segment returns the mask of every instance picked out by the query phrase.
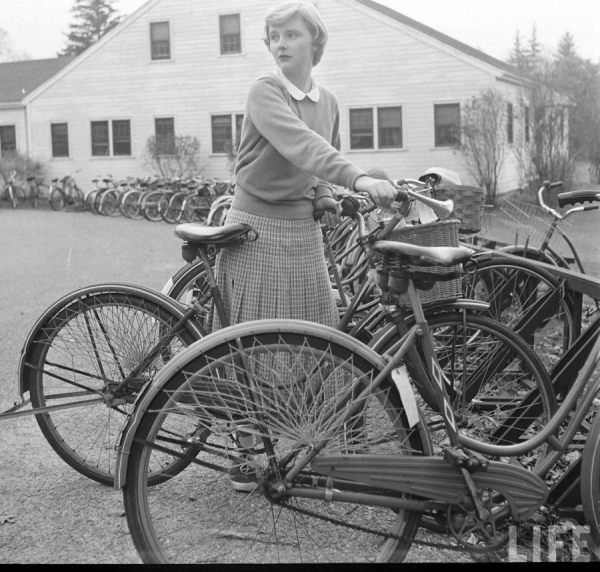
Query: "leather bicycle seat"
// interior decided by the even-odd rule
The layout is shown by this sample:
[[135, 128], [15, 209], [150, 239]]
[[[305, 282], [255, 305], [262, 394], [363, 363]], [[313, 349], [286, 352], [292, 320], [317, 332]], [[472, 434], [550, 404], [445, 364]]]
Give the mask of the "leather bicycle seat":
[[405, 260], [411, 264], [417, 266], [443, 266], [447, 267], [462, 264], [468, 261], [474, 252], [470, 249], [465, 247], [431, 247], [419, 246], [408, 243], [389, 241], [377, 241], [374, 246], [374, 250], [380, 253], [398, 257]]

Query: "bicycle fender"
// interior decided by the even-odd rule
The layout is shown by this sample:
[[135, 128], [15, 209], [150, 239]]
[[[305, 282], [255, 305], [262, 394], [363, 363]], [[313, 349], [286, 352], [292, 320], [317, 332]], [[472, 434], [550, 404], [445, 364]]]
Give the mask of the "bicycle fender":
[[[321, 455], [312, 460], [311, 467], [315, 472], [336, 478], [355, 481], [376, 487], [381, 487], [448, 504], [458, 504], [467, 498], [469, 493], [464, 477], [459, 469], [450, 465], [440, 457], [407, 456], [395, 455]], [[549, 490], [544, 481], [534, 474], [520, 467], [496, 461], [490, 461], [487, 471], [476, 472], [471, 475], [477, 488], [487, 488], [501, 493], [509, 504], [512, 517], [517, 523], [532, 516], [547, 499]]]
[[556, 266], [556, 261], [546, 253], [538, 248], [530, 247], [525, 248], [521, 245], [512, 245], [504, 247], [498, 249], [498, 252], [505, 253], [524, 258], [526, 260], [540, 261], [553, 266]]
[[[30, 381], [31, 369], [27, 367], [34, 344], [41, 341], [44, 336], [44, 329], [56, 314], [66, 308], [77, 300], [92, 295], [111, 293], [124, 293], [135, 294], [141, 292], [157, 303], [170, 306], [170, 310], [183, 315], [181, 308], [175, 301], [154, 290], [143, 286], [124, 283], [107, 283], [88, 286], [74, 291], [64, 296], [52, 304], [37, 320], [27, 336], [20, 355], [18, 371], [18, 390], [21, 398], [30, 390]], [[198, 338], [202, 335], [198, 330]]]

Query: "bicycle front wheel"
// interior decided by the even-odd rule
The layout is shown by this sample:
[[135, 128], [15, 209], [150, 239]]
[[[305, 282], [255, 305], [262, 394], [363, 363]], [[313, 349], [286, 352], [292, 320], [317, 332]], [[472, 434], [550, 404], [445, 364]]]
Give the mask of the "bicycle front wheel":
[[559, 280], [529, 261], [493, 255], [490, 259], [478, 261], [478, 272], [466, 276], [463, 283], [465, 297], [483, 300], [490, 304], [489, 316], [516, 331], [532, 346], [549, 372], [573, 341], [573, 313], [570, 301], [566, 296]]
[[[549, 420], [556, 411], [556, 399], [550, 379], [543, 365], [531, 347], [509, 328], [487, 317], [463, 311], [428, 315], [427, 320], [438, 362], [447, 381], [446, 389], [458, 422], [459, 433], [480, 442], [501, 445], [514, 444], [538, 432]], [[430, 430], [444, 429], [432, 389], [416, 384], [430, 411]], [[400, 337], [393, 326], [388, 327], [372, 345], [379, 354], [385, 351]], [[529, 457], [520, 460], [525, 464], [532, 464], [540, 450]], [[440, 431], [441, 439], [446, 437], [445, 431]], [[446, 441], [438, 440], [441, 447]]]
[[[334, 500], [328, 503], [294, 494], [275, 495], [272, 485], [321, 440], [326, 439], [325, 453], [423, 455], [428, 449], [422, 439], [420, 423], [411, 430], [394, 383], [386, 378], [379, 388], [365, 393], [356, 412], [342, 420], [343, 397], [355, 397], [378, 374], [384, 363], [377, 355], [343, 333], [302, 322], [277, 320], [247, 323], [212, 334], [180, 356], [154, 386], [158, 391], [150, 403], [144, 403], [128, 460], [124, 496], [127, 519], [134, 543], [144, 563], [321, 562], [400, 560], [406, 555], [418, 526], [420, 513]], [[149, 489], [146, 475], [155, 455], [170, 447], [175, 457], [183, 443], [197, 442], [200, 450], [194, 462], [176, 478]], [[235, 456], [243, 458], [256, 477], [257, 488], [246, 495], [233, 489], [228, 474]], [[326, 498], [326, 480], [306, 466], [294, 480], [294, 488], [320, 490]], [[169, 441], [159, 438], [167, 429], [172, 432]], [[351, 484], [336, 480], [336, 490]], [[240, 426], [249, 431], [242, 440]], [[387, 533], [400, 538], [384, 538]]]
[[54, 189], [50, 196], [50, 205], [52, 209], [56, 211], [64, 209], [65, 205], [65, 198], [62, 190], [58, 189]]
[[[169, 329], [184, 315], [158, 294], [150, 295], [140, 289], [99, 285], [84, 289], [79, 295], [66, 297], [64, 304], [59, 303], [40, 325], [26, 359], [25, 374], [34, 410], [48, 406], [64, 406], [60, 409], [37, 414], [36, 419], [47, 441], [63, 460], [80, 473], [102, 484], [112, 485], [114, 480], [115, 449], [120, 431], [139, 391], [170, 358], [201, 336], [188, 322], [178, 334], [168, 335]], [[172, 471], [180, 470], [183, 466], [161, 461], [157, 456], [157, 462], [150, 468], [150, 482], [156, 482]], [[140, 363], [144, 365], [119, 394], [113, 394], [114, 390]], [[89, 405], [68, 408], [89, 399]], [[159, 343], [161, 348], [157, 355], [150, 355]]]

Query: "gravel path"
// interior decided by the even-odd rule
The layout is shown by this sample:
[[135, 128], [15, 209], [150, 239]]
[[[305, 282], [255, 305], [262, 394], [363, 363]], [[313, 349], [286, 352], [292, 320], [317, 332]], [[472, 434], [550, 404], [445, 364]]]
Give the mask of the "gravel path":
[[[34, 322], [51, 303], [76, 288], [102, 282], [125, 282], [138, 283], [160, 290], [168, 278], [181, 266], [180, 243], [173, 235], [173, 227], [166, 224], [96, 216], [89, 213], [56, 212], [26, 209], [14, 211], [0, 208], [0, 411], [4, 411], [18, 401], [17, 370], [21, 348]], [[32, 416], [3, 422], [0, 427], [0, 563], [140, 563], [130, 539], [122, 509], [121, 493], [88, 480], [63, 463], [46, 442]], [[425, 547], [415, 547], [410, 554], [411, 562], [471, 562], [467, 555]], [[436, 540], [434, 535], [420, 532], [419, 539]]]

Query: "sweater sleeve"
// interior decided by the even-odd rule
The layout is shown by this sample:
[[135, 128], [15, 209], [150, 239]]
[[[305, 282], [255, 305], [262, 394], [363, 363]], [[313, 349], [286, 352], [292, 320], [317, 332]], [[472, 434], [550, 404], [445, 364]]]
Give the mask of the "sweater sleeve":
[[[297, 117], [289, 105], [282, 91], [273, 81], [264, 80], [253, 83], [248, 96], [248, 112], [252, 121], [260, 133], [281, 155], [298, 168], [308, 172], [320, 179], [353, 189], [355, 180], [365, 172], [349, 161], [329, 142], [308, 127], [301, 119]], [[339, 146], [339, 127], [336, 127], [333, 142]], [[339, 117], [334, 121], [339, 125]]]

